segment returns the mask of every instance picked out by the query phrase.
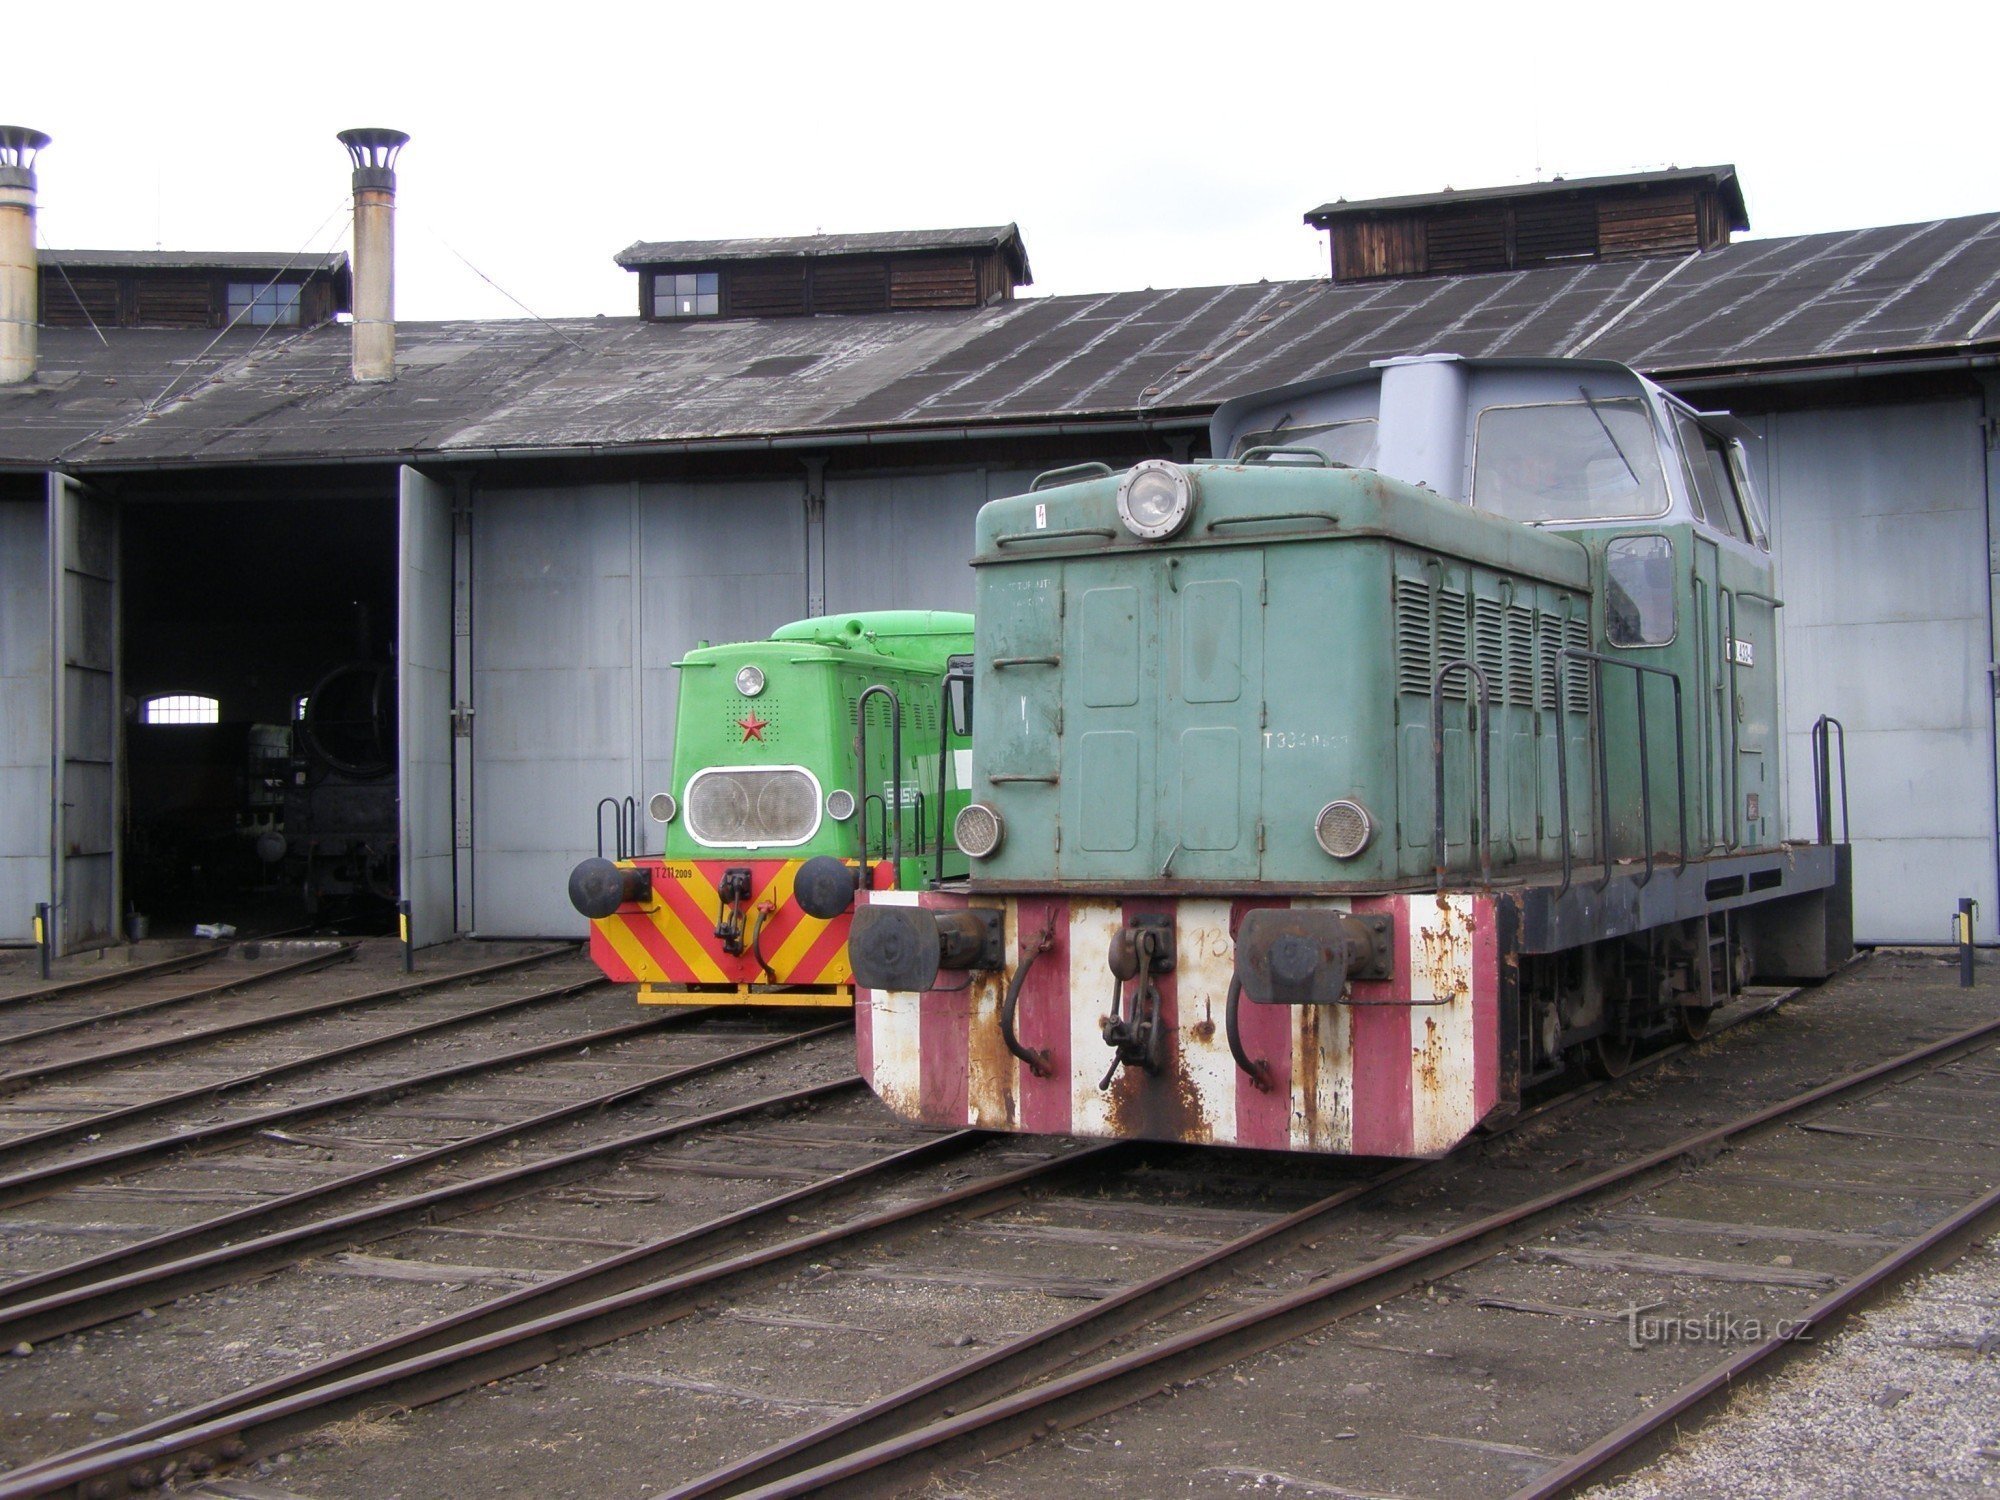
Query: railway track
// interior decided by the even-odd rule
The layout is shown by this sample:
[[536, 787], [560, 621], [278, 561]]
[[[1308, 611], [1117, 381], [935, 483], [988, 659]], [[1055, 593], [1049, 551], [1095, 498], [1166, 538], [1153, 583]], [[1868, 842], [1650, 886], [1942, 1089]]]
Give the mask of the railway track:
[[[969, 1171], [995, 1149], [967, 1131], [926, 1144], [908, 1165], [890, 1156], [874, 1175], [794, 1189], [497, 1301], [169, 1416], [10, 1476], [0, 1495], [53, 1493], [164, 1475], [287, 1449], [324, 1427], [500, 1381], [501, 1392], [572, 1382], [591, 1366], [590, 1407], [613, 1423], [644, 1422], [631, 1400], [670, 1389], [696, 1429], [708, 1424], [721, 1461], [701, 1464], [699, 1450], [674, 1456], [675, 1495], [809, 1493], [831, 1486], [871, 1492], [986, 1451], [1003, 1451], [1128, 1406], [1162, 1386], [1186, 1393], [1212, 1367], [1301, 1337], [1396, 1293], [1382, 1289], [1401, 1276], [1404, 1296], [1500, 1255], [1507, 1227], [1549, 1223], [1560, 1195], [1531, 1196], [1500, 1215], [1466, 1216], [1440, 1234], [1427, 1204], [1461, 1194], [1466, 1162], [1404, 1164], [1356, 1173], [1288, 1213], [1188, 1204], [1190, 1166], [1216, 1157], [1119, 1146], [1070, 1151], [799, 1232], [791, 1222], [946, 1159]], [[864, 1403], [850, 1397], [882, 1379], [864, 1369], [846, 1387], [817, 1368], [829, 1355], [793, 1353], [781, 1391], [731, 1380], [703, 1350], [718, 1315], [795, 1348], [854, 1342], [866, 1357], [897, 1330], [869, 1331], [870, 1314], [841, 1313], [860, 1289], [917, 1298], [936, 1288], [942, 1314], [975, 1354], [924, 1354], [922, 1377]], [[1759, 1116], [1672, 1140], [1561, 1199], [1586, 1202], [1646, 1188], [1689, 1152], [1702, 1153], [1926, 1064], [1937, 1050], [1764, 1107]], [[1087, 1304], [1067, 1318], [1032, 1317], [1051, 1294]], [[1377, 1241], [1395, 1225], [1422, 1242], [1382, 1256]], [[430, 1431], [425, 1448], [466, 1443], [464, 1433]], [[1485, 1453], [1522, 1448], [1475, 1436], [1468, 1452]], [[485, 1391], [477, 1401], [431, 1408], [441, 1414], [507, 1399]], [[943, 1247], [953, 1241], [986, 1249], [956, 1260]], [[1579, 1095], [1548, 1114], [1578, 1113]], [[1101, 1274], [1075, 1273], [1079, 1253]], [[1548, 1131], [1548, 1115], [1516, 1135]]]
[[[573, 956], [571, 947], [547, 948], [462, 969], [444, 971], [359, 993], [339, 993], [300, 1005], [273, 1004], [242, 1012], [240, 991], [290, 978], [354, 956], [355, 944], [337, 944], [319, 952], [276, 962], [227, 981], [145, 999], [135, 1004], [75, 1015], [0, 1037], [0, 1098], [64, 1076], [123, 1067], [136, 1061], [155, 1062], [174, 1053], [331, 1019], [347, 1025], [367, 1010], [431, 992], [481, 984], [497, 976]], [[217, 1018], [172, 1016], [170, 1030], [160, 1030], [158, 1012], [224, 996], [237, 996], [237, 1002]], [[137, 1034], [109, 1045], [77, 1034], [106, 1026]], [[0, 1137], [0, 1152], [26, 1143], [18, 1135]], [[120, 1026], [135, 1017], [143, 1018], [139, 1027]]]
[[[472, 1312], [168, 1419], [119, 1440], [143, 1445], [180, 1424], [221, 1421], [234, 1411], [266, 1405], [285, 1432], [328, 1419], [333, 1412], [387, 1401], [404, 1404], [433, 1399], [539, 1363], [550, 1347], [567, 1350], [678, 1322], [732, 1288], [767, 1281], [774, 1272], [920, 1224], [938, 1225], [955, 1215], [969, 1215], [975, 1237], [992, 1210], [1010, 1208], [1023, 1192], [1094, 1169], [1102, 1185], [1145, 1161], [1148, 1153], [1130, 1146], [1072, 1151], [967, 1187], [959, 1187], [649, 1282], [646, 1273], [710, 1245], [730, 1245], [783, 1212], [787, 1222], [822, 1189], [804, 1188], [624, 1255], [546, 1287], [524, 1289]], [[1358, 1174], [1346, 1164], [1331, 1164], [1343, 1181], [1302, 1210], [1286, 1215], [1222, 1210], [1209, 1221], [1256, 1226], [1189, 1260], [1184, 1251], [1201, 1242], [1156, 1229], [1151, 1238], [1166, 1251], [1153, 1278], [1032, 1339], [1047, 1354], [1075, 1346], [1081, 1329], [1100, 1342], [1113, 1330], [1189, 1304], [1206, 1284], [1207, 1275], [1279, 1243], [1352, 1201], [1427, 1169], [1426, 1164], [1404, 1164]], [[294, 1247], [339, 1243], [345, 1227], [332, 1221], [296, 1232]], [[137, 1279], [123, 1291], [127, 1309], [175, 1283]], [[964, 1132], [921, 1149], [920, 1156], [969, 1150], [978, 1133]], [[198, 1455], [203, 1462], [233, 1452], [240, 1435]], [[1202, 1218], [1201, 1210], [1182, 1206], [1167, 1210], [1174, 1222]], [[1574, 1106], [1595, 1090], [1589, 1087], [1551, 1106], [1552, 1111]], [[996, 1361], [980, 1360], [966, 1378], [991, 1377]], [[0, 1343], [31, 1324], [0, 1322]], [[61, 1310], [61, 1296], [44, 1309], [26, 1309], [29, 1318]], [[388, 1210], [390, 1216], [421, 1210], [414, 1204]], [[265, 1430], [257, 1447], [282, 1440]], [[1103, 1233], [1078, 1224], [1072, 1236]]]

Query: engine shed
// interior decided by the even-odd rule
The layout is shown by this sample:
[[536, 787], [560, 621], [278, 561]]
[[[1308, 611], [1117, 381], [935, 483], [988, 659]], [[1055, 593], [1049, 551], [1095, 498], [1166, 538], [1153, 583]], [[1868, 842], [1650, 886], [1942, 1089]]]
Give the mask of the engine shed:
[[[395, 132], [347, 132], [357, 205], [354, 260], [34, 251], [35, 132], [0, 131], [0, 234], [26, 223], [28, 252], [0, 258], [38, 309], [0, 354], [0, 943], [30, 942], [40, 906], [64, 951], [116, 942], [127, 910], [230, 921], [283, 885], [265, 859], [301, 773], [369, 790], [341, 804], [347, 865], [325, 875], [329, 895], [408, 901], [415, 937], [580, 935], [564, 878], [595, 842], [600, 798], [647, 799], [666, 766], [679, 660], [698, 643], [758, 638], [796, 617], [867, 608], [970, 608], [975, 513], [1063, 464], [1205, 456], [1210, 415], [1228, 399], [1406, 355], [1586, 355], [1628, 363], [1700, 409], [1729, 409], [1748, 425], [1779, 571], [1787, 674], [1780, 752], [1802, 766], [1811, 714], [1827, 707], [1847, 728], [1858, 940], [1940, 941], [1957, 897], [1978, 898], [1981, 940], [2000, 938], [1994, 706], [1994, 433], [2000, 418], [2000, 214], [1756, 241], [1731, 167], [1317, 207], [1306, 218], [1329, 231], [1331, 279], [1036, 298], [1017, 226], [747, 241], [637, 241], [617, 258], [635, 274], [638, 317], [440, 323], [397, 321], [390, 292]], [[1811, 834], [1810, 778], [1792, 776], [1787, 828]], [[344, 669], [337, 707], [310, 723], [300, 705]]]

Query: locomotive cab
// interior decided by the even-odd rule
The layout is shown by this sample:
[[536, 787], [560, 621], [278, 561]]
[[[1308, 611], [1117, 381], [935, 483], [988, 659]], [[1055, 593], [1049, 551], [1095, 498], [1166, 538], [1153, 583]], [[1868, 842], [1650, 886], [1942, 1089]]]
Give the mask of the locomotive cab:
[[[852, 937], [867, 1024], [863, 1064], [892, 1105], [925, 1121], [1404, 1155], [1436, 1153], [1582, 1054], [1614, 1069], [1635, 1043], [1702, 1019], [1757, 963], [1759, 948], [1808, 975], [1824, 973], [1843, 945], [1838, 849], [1782, 844], [1778, 832], [1777, 589], [1737, 427], [1694, 410], [1615, 363], [1423, 356], [1244, 399], [1217, 412], [1209, 463], [1149, 462], [989, 503], [979, 516], [974, 789], [958, 838], [973, 860], [967, 895], [871, 895]], [[1005, 929], [1005, 957], [983, 969], [958, 907]], [[964, 1032], [962, 1081], [951, 1057], [907, 1078], [902, 1063]], [[921, 1048], [900, 1034], [921, 1016]]]

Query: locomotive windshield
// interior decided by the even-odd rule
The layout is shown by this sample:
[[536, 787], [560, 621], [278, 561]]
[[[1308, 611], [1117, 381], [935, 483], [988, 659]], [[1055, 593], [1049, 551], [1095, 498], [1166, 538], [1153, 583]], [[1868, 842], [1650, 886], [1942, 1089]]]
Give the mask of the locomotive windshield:
[[1353, 420], [1279, 427], [1245, 434], [1235, 443], [1234, 455], [1239, 456], [1258, 447], [1302, 447], [1319, 451], [1335, 464], [1355, 468], [1376, 468], [1378, 451], [1378, 424], [1373, 417]]
[[1640, 400], [1591, 398], [1571, 402], [1486, 408], [1478, 419], [1472, 499], [1475, 508], [1527, 523], [1654, 517], [1665, 512], [1669, 500], [1651, 416]]

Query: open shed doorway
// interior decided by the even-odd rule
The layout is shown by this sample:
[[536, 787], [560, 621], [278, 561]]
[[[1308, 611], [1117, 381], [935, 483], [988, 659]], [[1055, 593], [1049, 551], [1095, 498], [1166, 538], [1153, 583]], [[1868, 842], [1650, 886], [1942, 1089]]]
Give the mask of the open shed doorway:
[[245, 934], [324, 925], [355, 933], [392, 931], [398, 887], [397, 501], [392, 493], [301, 493], [228, 499], [184, 494], [124, 497], [122, 533], [122, 666], [125, 743], [124, 885], [129, 904], [155, 935], [186, 934], [196, 923], [226, 923]]

